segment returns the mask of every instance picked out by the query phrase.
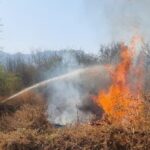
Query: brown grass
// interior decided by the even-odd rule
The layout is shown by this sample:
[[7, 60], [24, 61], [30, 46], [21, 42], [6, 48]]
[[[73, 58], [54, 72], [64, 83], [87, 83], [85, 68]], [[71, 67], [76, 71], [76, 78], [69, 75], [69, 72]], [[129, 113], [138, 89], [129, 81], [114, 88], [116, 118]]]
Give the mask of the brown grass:
[[43, 99], [42, 96], [31, 93], [28, 95], [24, 95], [20, 100], [13, 101], [10, 105], [15, 108], [10, 112], [6, 109], [3, 111], [0, 117], [0, 149], [5, 150], [55, 150], [53, 149], [62, 150], [100, 150], [98, 149], [105, 150], [150, 150], [150, 113], [149, 109], [150, 107], [149, 100], [148, 96], [146, 96], [145, 106], [143, 114], [139, 118], [141, 119], [139, 124], [131, 126], [125, 127], [117, 125], [112, 124], [106, 118], [98, 123], [99, 125], [93, 123], [93, 125], [87, 124], [81, 124], [69, 126], [62, 128], [57, 129], [52, 127], [52, 126], [47, 120], [46, 107], [46, 103], [43, 103]]
[[60, 129], [53, 129], [50, 131], [46, 132], [38, 132], [38, 130], [34, 129], [20, 129], [6, 134], [1, 132], [0, 137], [0, 146], [2, 149], [11, 150], [19, 150], [24, 149], [22, 150], [35, 149], [43, 150], [52, 149], [56, 149], [65, 150], [63, 149], [77, 150], [84, 149], [89, 150], [91, 149], [96, 150], [100, 149], [109, 150], [126, 150], [130, 149], [141, 150], [145, 149], [148, 150], [150, 147], [150, 132], [137, 131], [131, 132], [133, 131], [126, 131], [120, 128], [116, 128], [107, 124], [104, 124], [100, 126], [82, 125], [81, 125], [77, 127], [72, 127]]
[[1, 122], [0, 127], [0, 131], [13, 131], [21, 128], [30, 129], [35, 129], [42, 130], [46, 128], [49, 124], [47, 120], [47, 116], [45, 111], [46, 109], [46, 105], [43, 101], [42, 97], [36, 94], [36, 95], [33, 93], [29, 93], [27, 96], [27, 94], [21, 97], [20, 98], [20, 102], [18, 99], [14, 100], [9, 104], [1, 104], [2, 109], [4, 107], [1, 112], [0, 118]]

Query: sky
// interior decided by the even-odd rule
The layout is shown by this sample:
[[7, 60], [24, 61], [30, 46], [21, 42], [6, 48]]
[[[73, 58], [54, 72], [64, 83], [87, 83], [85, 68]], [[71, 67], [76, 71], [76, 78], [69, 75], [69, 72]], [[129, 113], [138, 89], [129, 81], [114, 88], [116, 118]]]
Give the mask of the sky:
[[[133, 0], [68, 0], [0, 0], [0, 21], [3, 25], [1, 28], [2, 32], [0, 35], [0, 46], [3, 47], [3, 51], [12, 53], [19, 52], [29, 53], [33, 50], [39, 49], [44, 50], [50, 50], [73, 49], [81, 49], [85, 51], [90, 53], [97, 52], [99, 49], [101, 44], [106, 44], [114, 41], [119, 39], [118, 37], [124, 36], [126, 34], [119, 34], [122, 33], [130, 33], [129, 25], [117, 20], [122, 20], [122, 15], [127, 16], [126, 20], [130, 18], [131, 24], [138, 24], [138, 20], [139, 14], [132, 15], [133, 10], [138, 10], [140, 5], [135, 6]], [[128, 29], [123, 28], [121, 33], [122, 25], [127, 26]], [[128, 6], [133, 6], [131, 9], [124, 9]], [[116, 1], [119, 5], [113, 5]], [[141, 0], [135, 0], [139, 1], [139, 5]], [[125, 4], [121, 2], [126, 1]], [[143, 1], [149, 1], [147, 0], [143, 0]], [[126, 7], [119, 7], [124, 6]]]

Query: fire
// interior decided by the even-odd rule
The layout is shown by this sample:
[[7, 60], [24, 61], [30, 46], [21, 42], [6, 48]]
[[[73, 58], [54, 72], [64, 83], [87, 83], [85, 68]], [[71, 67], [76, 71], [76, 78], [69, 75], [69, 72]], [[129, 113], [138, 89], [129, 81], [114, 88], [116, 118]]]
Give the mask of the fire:
[[[141, 70], [138, 70], [136, 66], [134, 66], [134, 59], [136, 47], [141, 38], [135, 37], [134, 37], [131, 42], [130, 46], [125, 46], [125, 44], [122, 44], [120, 54], [120, 61], [118, 65], [113, 69], [108, 68], [111, 75], [112, 81], [112, 83], [110, 87], [109, 87], [108, 91], [100, 91], [96, 99], [96, 104], [97, 102], [98, 106], [102, 107], [105, 112], [113, 121], [123, 123], [129, 121], [127, 122], [134, 120], [136, 115], [137, 117], [140, 112], [141, 108], [141, 100], [142, 102], [141, 93], [141, 87], [143, 86], [139, 86], [140, 75], [142, 75]], [[137, 81], [136, 82], [136, 84], [134, 81], [134, 87], [131, 82], [131, 79], [128, 78], [132, 75], [133, 80]], [[138, 76], [137, 74], [138, 71]]]

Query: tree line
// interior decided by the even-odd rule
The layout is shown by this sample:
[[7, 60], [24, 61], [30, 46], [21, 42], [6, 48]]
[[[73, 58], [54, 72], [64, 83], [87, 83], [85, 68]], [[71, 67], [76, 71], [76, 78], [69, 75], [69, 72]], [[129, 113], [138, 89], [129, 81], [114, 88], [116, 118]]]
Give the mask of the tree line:
[[[30, 56], [26, 58], [21, 54], [15, 56], [17, 57], [8, 57], [6, 63], [0, 65], [0, 96], [7, 96], [12, 94], [24, 88], [46, 79], [65, 73], [68, 71], [78, 68], [82, 67], [86, 67], [92, 65], [103, 64], [101, 65], [108, 64], [113, 64], [118, 63], [119, 59], [118, 55], [120, 51], [121, 43], [113, 43], [107, 46], [101, 46], [98, 54], [96, 55], [88, 54], [80, 50], [68, 50], [56, 51], [52, 53], [50, 53], [50, 51], [41, 52], [43, 51], [36, 51], [32, 52]], [[143, 48], [145, 56], [145, 61], [147, 66], [149, 66], [150, 62], [150, 49], [149, 45], [145, 45]]]

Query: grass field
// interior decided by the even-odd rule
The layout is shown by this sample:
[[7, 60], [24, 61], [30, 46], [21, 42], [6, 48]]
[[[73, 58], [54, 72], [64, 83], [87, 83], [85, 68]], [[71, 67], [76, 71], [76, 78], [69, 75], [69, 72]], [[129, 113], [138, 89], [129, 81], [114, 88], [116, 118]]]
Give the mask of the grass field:
[[55, 128], [51, 123], [47, 121], [46, 107], [47, 107], [45, 103], [43, 103], [42, 96], [33, 94], [34, 93], [29, 93], [13, 101], [8, 104], [1, 104], [0, 120], [0, 149], [9, 150], [51, 150], [55, 149], [60, 150], [78, 150], [82, 149], [89, 150], [100, 150], [98, 149], [107, 150], [146, 150], [150, 149], [150, 123], [149, 100], [149, 96], [145, 96], [145, 112], [138, 117], [144, 120], [137, 121], [137, 123], [129, 126], [123, 126], [119, 124], [114, 124], [106, 117], [99, 121], [94, 122], [85, 124], [79, 124], [70, 125], [60, 128]]

